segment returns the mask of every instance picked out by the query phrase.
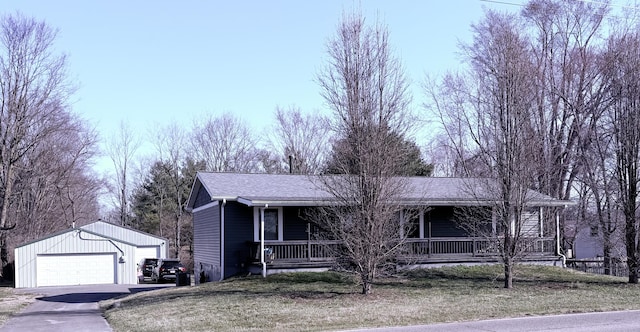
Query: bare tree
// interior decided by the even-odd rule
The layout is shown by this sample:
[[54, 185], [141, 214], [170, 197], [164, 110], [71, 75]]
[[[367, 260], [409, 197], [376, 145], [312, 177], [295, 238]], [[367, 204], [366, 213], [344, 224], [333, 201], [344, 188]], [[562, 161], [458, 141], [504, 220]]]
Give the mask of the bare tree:
[[282, 163], [286, 164], [290, 173], [303, 174], [316, 174], [320, 172], [324, 166], [327, 156], [330, 139], [330, 132], [327, 125], [327, 120], [322, 116], [318, 114], [303, 114], [299, 108], [291, 105], [288, 109], [277, 107], [275, 111], [276, 122], [271, 140], [276, 150], [280, 152], [282, 157]]
[[133, 159], [142, 142], [139, 137], [135, 134], [132, 128], [123, 120], [122, 120], [118, 131], [113, 134], [110, 138], [110, 142], [106, 146], [107, 153], [113, 162], [115, 173], [115, 186], [113, 194], [116, 199], [115, 205], [119, 211], [118, 216], [120, 225], [128, 226], [130, 212], [129, 201], [132, 189], [130, 175]]
[[[465, 211], [466, 226], [488, 237], [496, 244], [504, 265], [505, 288], [513, 287], [513, 266], [526, 252], [526, 238], [532, 236], [527, 228], [527, 213], [534, 198], [531, 191], [538, 161], [534, 143], [535, 133], [531, 128], [534, 107], [533, 70], [527, 40], [521, 33], [523, 29], [515, 16], [488, 11], [484, 19], [478, 24], [473, 26], [474, 38], [472, 44], [463, 46], [464, 54], [470, 65], [470, 70], [467, 75], [449, 75], [445, 77], [438, 91], [431, 91], [438, 99], [436, 105], [462, 169], [467, 176], [479, 176], [487, 179], [470, 179], [468, 189], [480, 201], [492, 202], [488, 210], [476, 209]], [[496, 225], [492, 227], [486, 226], [493, 219]]]
[[66, 64], [66, 56], [54, 54], [53, 45], [57, 32], [42, 22], [16, 14], [3, 16], [0, 20], [0, 175], [0, 255], [2, 267], [6, 267], [8, 256], [7, 236], [19, 221], [9, 217], [9, 212], [15, 201], [15, 185], [18, 180], [18, 175], [23, 169], [24, 157], [46, 142], [48, 138], [67, 127], [68, 114], [66, 102], [74, 89], [67, 81]]
[[[541, 157], [534, 187], [542, 192], [558, 199], [566, 200], [570, 199], [574, 181], [582, 171], [582, 161], [579, 155], [584, 145], [590, 143], [594, 127], [602, 108], [603, 89], [599, 67], [599, 49], [603, 41], [601, 34], [606, 28], [604, 23], [608, 12], [607, 2], [531, 0], [526, 4], [521, 16], [526, 20], [528, 29], [522, 31], [530, 31], [530, 41], [536, 71], [535, 80], [531, 83], [535, 88], [535, 111], [532, 115], [531, 125], [536, 134], [536, 139], [538, 150], [535, 154]], [[564, 219], [560, 218], [561, 238], [565, 248], [572, 244], [572, 239], [566, 237]]]
[[613, 143], [613, 131], [606, 117], [597, 117], [602, 120], [597, 123], [590, 143], [582, 145], [581, 162], [583, 170], [577, 179], [577, 184], [579, 196], [579, 215], [578, 220], [588, 227], [596, 227], [602, 235], [604, 267], [605, 274], [611, 274], [612, 261], [615, 245], [620, 239], [616, 237], [621, 226], [620, 216], [621, 212], [618, 205], [618, 188], [615, 170], [616, 161]]
[[410, 98], [403, 69], [398, 59], [393, 56], [389, 43], [389, 32], [381, 22], [369, 27], [360, 14], [344, 15], [335, 36], [327, 44], [328, 59], [326, 66], [317, 76], [322, 95], [333, 113], [331, 128], [339, 139], [350, 137], [350, 144], [340, 145], [345, 155], [351, 155], [357, 163], [346, 162], [335, 166], [342, 169], [343, 176], [320, 176], [320, 185], [331, 193], [336, 203], [319, 209], [312, 219], [326, 231], [330, 238], [340, 240], [343, 245], [340, 258], [360, 276], [363, 294], [369, 294], [374, 279], [396, 256], [403, 243], [402, 226], [398, 215], [401, 210], [398, 197], [407, 187], [406, 181], [392, 176], [398, 173], [396, 159], [401, 152], [394, 148], [398, 144], [388, 144], [391, 136], [405, 134], [411, 121], [408, 105]]
[[437, 120], [441, 125], [442, 132], [438, 138], [437, 145], [446, 157], [448, 176], [468, 177], [472, 175], [477, 176], [489, 176], [490, 171], [481, 160], [480, 151], [475, 147], [476, 143], [474, 138], [471, 134], [472, 126], [475, 121], [469, 111], [477, 107], [476, 100], [469, 94], [478, 89], [465, 75], [450, 72], [445, 75], [440, 82], [429, 78], [425, 80], [423, 87], [428, 100], [424, 105], [426, 109], [434, 112]]
[[607, 116], [610, 127], [615, 155], [615, 177], [618, 186], [619, 204], [625, 219], [625, 241], [629, 276], [628, 281], [635, 284], [639, 283], [640, 253], [638, 226], [638, 204], [640, 177], [640, 33], [636, 30], [614, 34], [610, 38], [605, 58], [606, 74], [611, 102]]
[[23, 159], [23, 164], [16, 187], [16, 201], [11, 213], [21, 220], [29, 220], [28, 224], [18, 225], [17, 230], [20, 235], [16, 236], [19, 240], [12, 243], [17, 244], [23, 241], [32, 240], [60, 230], [84, 224], [95, 219], [98, 212], [97, 197], [103, 184], [100, 180], [96, 180], [91, 171], [92, 159], [97, 152], [97, 134], [91, 130], [87, 130], [85, 122], [69, 119], [69, 130], [59, 132]]
[[185, 186], [190, 186], [185, 181], [191, 180], [193, 176], [186, 176], [181, 172], [184, 170], [183, 165], [187, 159], [185, 150], [187, 135], [179, 125], [178, 127], [175, 123], [160, 129], [156, 134], [155, 144], [160, 160], [158, 164], [168, 180], [168, 189], [171, 193], [167, 196], [174, 200], [171, 205], [173, 208], [173, 229], [172, 233], [175, 252], [177, 258], [181, 258], [182, 250], [182, 230], [190, 223], [190, 219], [184, 215], [184, 209], [188, 196], [185, 190]]
[[194, 125], [190, 141], [195, 160], [200, 160], [206, 163], [207, 171], [218, 172], [250, 172], [259, 170], [259, 150], [256, 149], [257, 141], [248, 125], [243, 121], [230, 113], [226, 113], [218, 117], [211, 116], [203, 122], [198, 121]]
[[433, 166], [433, 176], [451, 177], [455, 177], [457, 174], [455, 167], [455, 163], [456, 159], [454, 154], [456, 149], [451, 145], [445, 133], [437, 133], [426, 147], [425, 155], [429, 158], [428, 162]]

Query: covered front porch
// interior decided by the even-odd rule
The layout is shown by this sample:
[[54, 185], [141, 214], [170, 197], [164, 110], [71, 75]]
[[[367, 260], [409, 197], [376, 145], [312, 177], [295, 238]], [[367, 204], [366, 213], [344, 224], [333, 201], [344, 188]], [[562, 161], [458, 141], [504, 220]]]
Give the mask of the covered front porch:
[[[498, 261], [500, 257], [499, 239], [490, 239], [482, 237], [435, 237], [433, 238], [412, 238], [407, 240], [397, 259], [398, 263], [403, 265], [444, 263], [479, 262]], [[323, 267], [332, 267], [336, 259], [335, 254], [339, 249], [340, 241], [329, 241], [300, 240], [296, 241], [264, 241], [265, 259], [268, 268], [289, 269]], [[523, 239], [522, 256], [528, 259], [553, 260], [557, 259], [555, 237], [533, 237]], [[250, 242], [252, 263], [260, 263], [260, 242]]]

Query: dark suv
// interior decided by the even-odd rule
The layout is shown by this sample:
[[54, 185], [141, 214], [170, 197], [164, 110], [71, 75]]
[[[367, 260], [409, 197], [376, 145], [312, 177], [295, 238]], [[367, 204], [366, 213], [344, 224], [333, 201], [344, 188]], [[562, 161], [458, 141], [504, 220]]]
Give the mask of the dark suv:
[[167, 281], [176, 281], [176, 273], [182, 273], [186, 272], [186, 268], [182, 265], [178, 259], [159, 259], [155, 267], [153, 268], [151, 278], [153, 282], [161, 283]]
[[140, 283], [144, 282], [145, 277], [146, 278], [151, 278], [153, 269], [159, 259], [157, 258], [143, 258], [138, 264], [138, 282]]

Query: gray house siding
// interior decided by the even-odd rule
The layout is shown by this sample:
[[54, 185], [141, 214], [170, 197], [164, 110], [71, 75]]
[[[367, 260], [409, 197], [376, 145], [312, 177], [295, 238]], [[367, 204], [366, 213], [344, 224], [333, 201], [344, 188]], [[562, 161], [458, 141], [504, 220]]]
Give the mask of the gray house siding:
[[228, 202], [225, 207], [225, 253], [224, 251], [225, 263], [224, 276], [225, 278], [246, 272], [246, 265], [250, 258], [250, 243], [254, 238], [253, 208], [241, 204], [236, 202]]
[[201, 186], [196, 196], [195, 201], [193, 208], [197, 208], [205, 205], [211, 202], [211, 197], [209, 193], [206, 190], [204, 186]]
[[194, 211], [193, 216], [194, 256], [194, 272], [197, 284], [201, 281], [216, 281], [221, 279], [221, 245], [220, 240], [221, 238], [220, 205], [215, 205], [198, 211]]

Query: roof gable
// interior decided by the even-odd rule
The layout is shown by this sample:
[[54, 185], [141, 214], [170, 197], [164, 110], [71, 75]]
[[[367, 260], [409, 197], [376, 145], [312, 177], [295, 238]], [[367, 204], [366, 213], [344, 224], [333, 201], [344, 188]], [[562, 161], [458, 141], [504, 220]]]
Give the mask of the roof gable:
[[102, 234], [97, 233], [92, 231], [80, 228], [70, 228], [46, 236], [41, 238], [29, 241], [17, 246], [16, 245], [16, 249], [38, 242], [42, 241], [59, 236], [64, 234], [73, 232], [82, 233], [87, 233], [92, 235], [96, 237], [102, 238], [107, 241], [108, 240], [128, 245], [135, 247], [137, 245], [132, 243], [118, 239]]
[[[133, 232], [136, 236], [146, 238], [147, 242], [167, 242], [167, 239], [162, 237], [151, 234], [135, 229], [115, 224], [100, 220], [83, 226], [79, 227], [84, 230], [88, 230], [96, 233], [106, 235], [115, 238], [119, 238], [122, 240], [129, 241], [130, 236], [123, 236], [122, 234], [125, 232]], [[120, 233], [120, 236], [116, 235]], [[150, 243], [144, 243], [145, 245]]]

